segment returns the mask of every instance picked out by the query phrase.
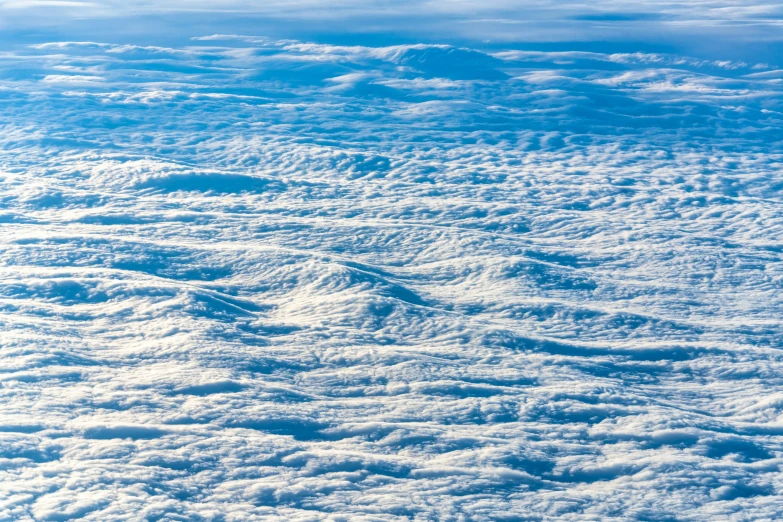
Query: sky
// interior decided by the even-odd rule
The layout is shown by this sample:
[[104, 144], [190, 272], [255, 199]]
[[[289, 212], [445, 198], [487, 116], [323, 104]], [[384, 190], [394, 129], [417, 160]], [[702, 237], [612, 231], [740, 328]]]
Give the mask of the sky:
[[783, 83], [781, 7], [773, 2], [322, 2], [9, 2], [0, 7], [0, 521], [112, 520], [263, 521], [776, 520], [783, 517], [783, 327], [779, 318], [783, 303]]
[[594, 2], [511, 1], [489, 2], [442, 0], [426, 1], [347, 1], [333, 2], [317, 0], [254, 2], [221, 1], [129, 2], [92, 2], [49, 0], [6, 0], [0, 4], [0, 18], [7, 40], [38, 34], [96, 36], [119, 42], [123, 37], [151, 43], [163, 43], [190, 37], [194, 31], [253, 34], [260, 28], [265, 36], [324, 40], [332, 43], [364, 40], [388, 43], [459, 43], [479, 42], [485, 45], [545, 44], [553, 46], [575, 42], [593, 48], [668, 50], [705, 57], [772, 60], [781, 55], [783, 8], [777, 1], [729, 1], [725, 0], [682, 2], [646, 0], [635, 2], [608, 1]]

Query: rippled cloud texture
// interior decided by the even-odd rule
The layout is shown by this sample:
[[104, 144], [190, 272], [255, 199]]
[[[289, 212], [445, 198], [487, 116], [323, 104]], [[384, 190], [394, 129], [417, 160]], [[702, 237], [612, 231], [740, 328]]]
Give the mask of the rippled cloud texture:
[[777, 49], [782, 11], [778, 2], [519, 3], [482, 7], [471, 2], [383, 3], [271, 2], [248, 7], [235, 3], [91, 3], [17, 0], [0, 3], [4, 34], [0, 61], [0, 520], [775, 520], [783, 516], [783, 322], [783, 95], [783, 73]]

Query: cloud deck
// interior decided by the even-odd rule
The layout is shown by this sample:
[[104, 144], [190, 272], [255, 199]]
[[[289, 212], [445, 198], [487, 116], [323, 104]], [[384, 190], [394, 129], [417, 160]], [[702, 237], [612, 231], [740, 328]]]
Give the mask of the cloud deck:
[[0, 517], [6, 520], [502, 520], [524, 515], [550, 520], [627, 519], [774, 519], [782, 513], [780, 464], [783, 453], [781, 332], [783, 111], [781, 72], [768, 64], [644, 53], [486, 51], [444, 45], [338, 46], [250, 37], [213, 36], [174, 48], [59, 41], [3, 53], [0, 101], [4, 117], [0, 151], [0, 364]]

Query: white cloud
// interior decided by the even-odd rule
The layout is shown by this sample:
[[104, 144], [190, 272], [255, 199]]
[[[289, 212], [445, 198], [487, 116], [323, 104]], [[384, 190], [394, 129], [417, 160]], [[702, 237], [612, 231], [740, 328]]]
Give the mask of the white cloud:
[[103, 77], [90, 75], [47, 75], [41, 80], [45, 83], [71, 84], [76, 83], [92, 83], [104, 81]]
[[[228, 34], [176, 43], [70, 41], [15, 45], [3, 55], [2, 96], [6, 118], [0, 138], [0, 516], [9, 520], [81, 518], [88, 520], [156, 519], [496, 519], [534, 514], [552, 520], [683, 517], [777, 519], [781, 484], [781, 244], [781, 84], [775, 70], [759, 72], [752, 63], [645, 52], [484, 50], [464, 45], [333, 45]], [[472, 4], [454, 3], [426, 8], [470, 12]], [[660, 11], [685, 8], [661, 3]]]

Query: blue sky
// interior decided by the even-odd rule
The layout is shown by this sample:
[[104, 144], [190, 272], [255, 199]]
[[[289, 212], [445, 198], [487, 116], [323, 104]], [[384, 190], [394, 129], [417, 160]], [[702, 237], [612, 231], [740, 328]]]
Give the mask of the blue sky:
[[200, 31], [236, 32], [336, 42], [375, 41], [381, 43], [456, 43], [481, 42], [485, 45], [535, 44], [559, 47], [576, 42], [593, 50], [664, 50], [700, 56], [773, 61], [780, 55], [782, 10], [778, 1], [731, 1], [670, 2], [648, 0], [637, 2], [575, 2], [521, 1], [482, 3], [461, 1], [399, 2], [326, 2], [319, 0], [296, 2], [165, 2], [90, 2], [13, 0], [0, 5], [7, 38], [45, 33], [65, 36], [71, 32], [117, 40], [125, 36], [151, 43], [172, 41]]

